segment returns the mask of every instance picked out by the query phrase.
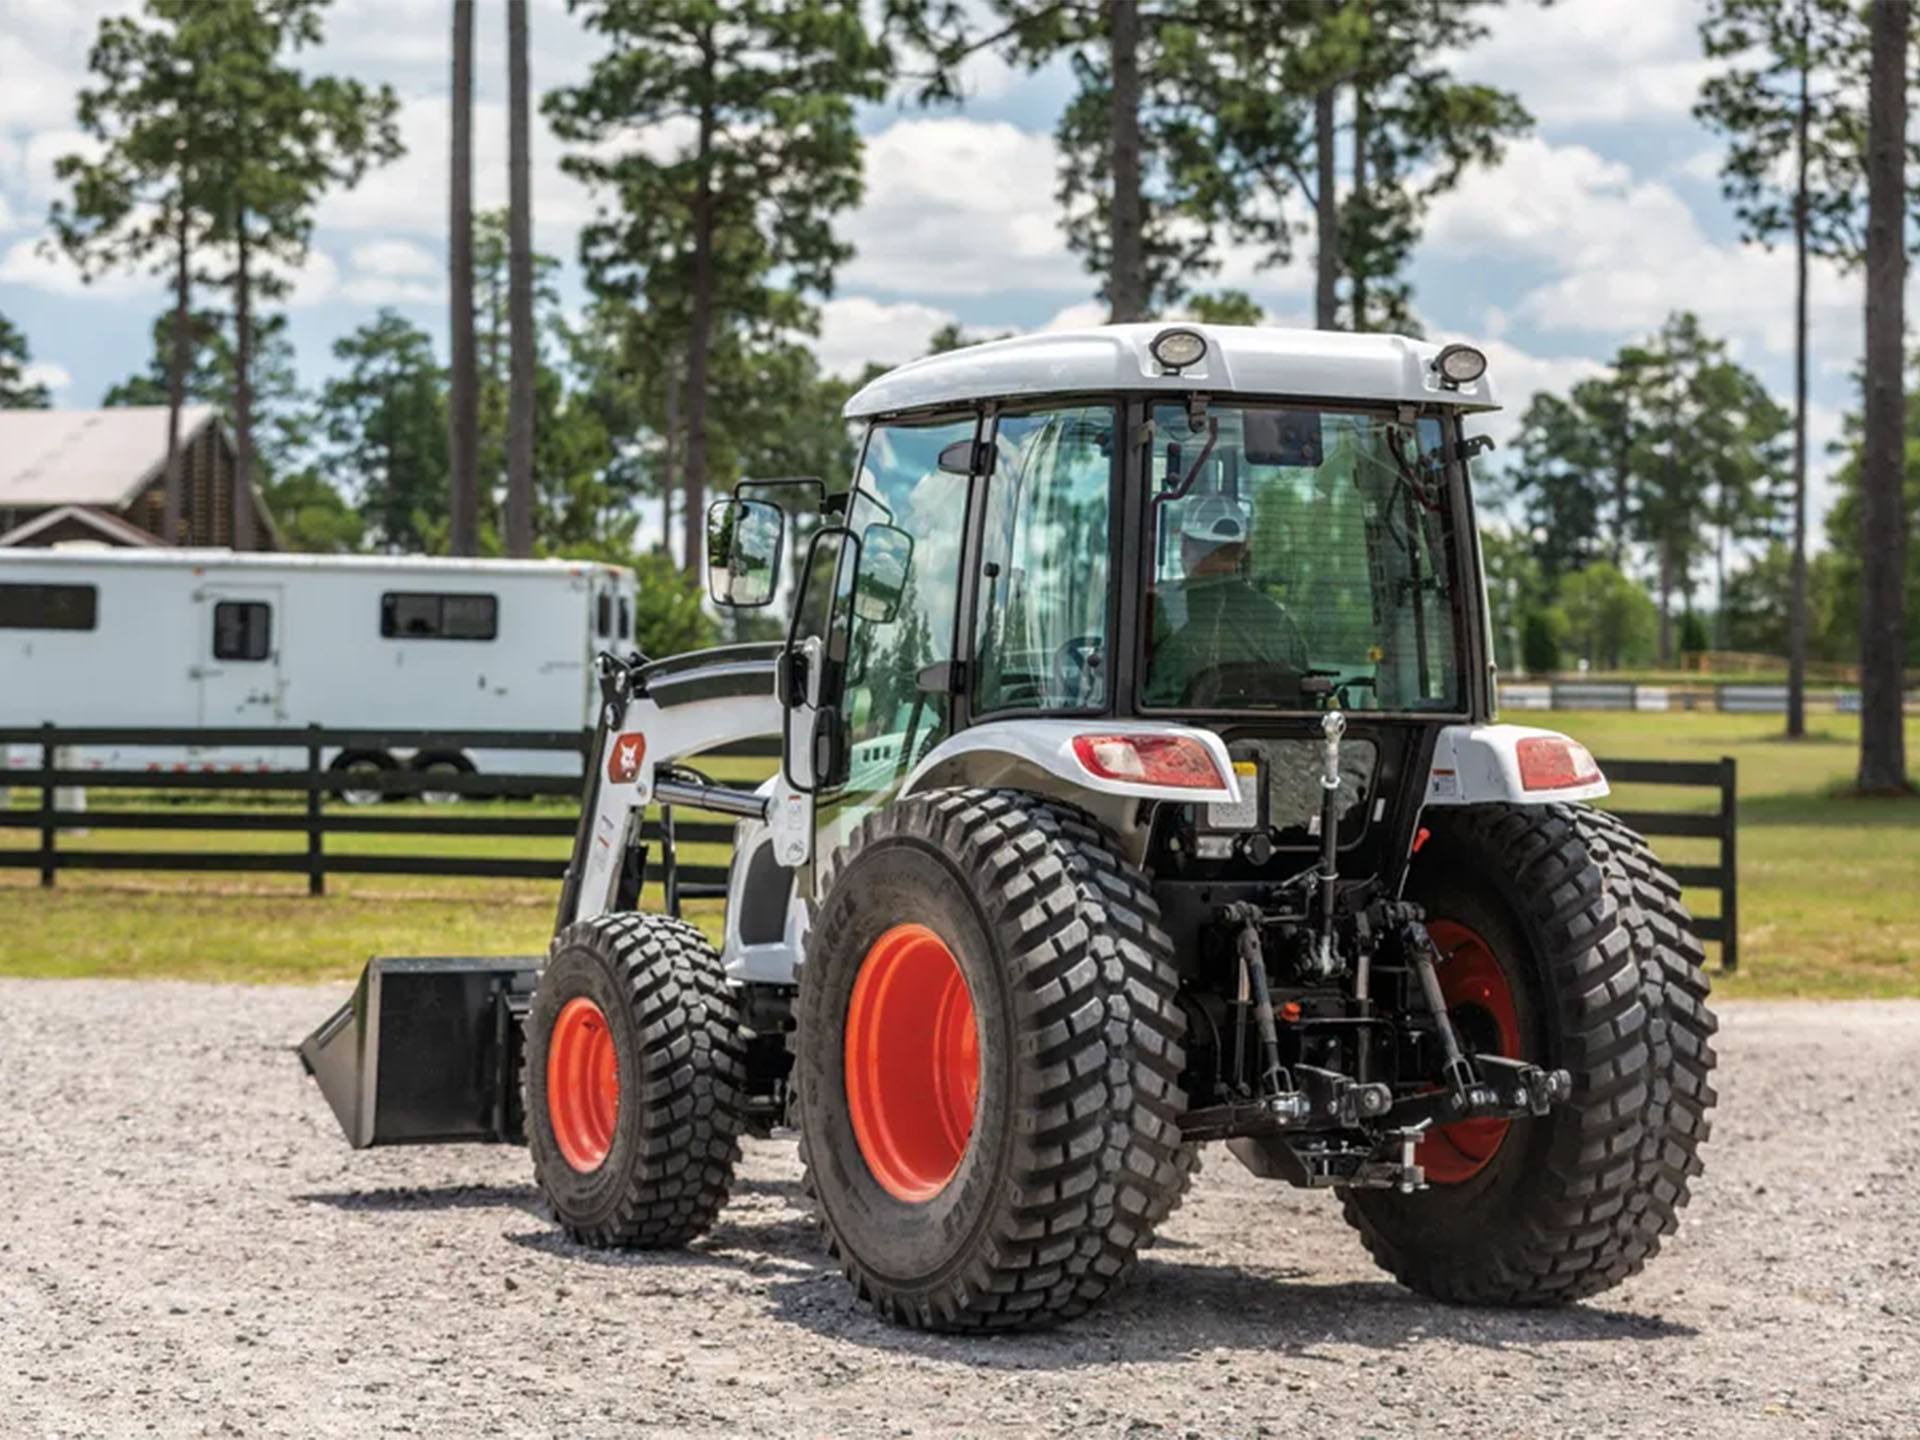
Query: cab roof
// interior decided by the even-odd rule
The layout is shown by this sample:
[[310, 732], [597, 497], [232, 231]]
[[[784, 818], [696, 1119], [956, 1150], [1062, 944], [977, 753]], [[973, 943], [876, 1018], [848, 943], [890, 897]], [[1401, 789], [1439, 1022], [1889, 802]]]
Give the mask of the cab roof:
[[[1124, 390], [1187, 393], [1197, 390], [1300, 399], [1449, 405], [1468, 412], [1499, 408], [1489, 375], [1457, 389], [1444, 388], [1431, 365], [1440, 345], [1394, 335], [1156, 321], [1039, 333], [967, 347], [915, 360], [877, 377], [852, 397], [843, 411], [849, 420], [997, 397]], [[1199, 361], [1170, 376], [1149, 352], [1150, 341], [1168, 329], [1190, 330], [1206, 338], [1207, 350]]]

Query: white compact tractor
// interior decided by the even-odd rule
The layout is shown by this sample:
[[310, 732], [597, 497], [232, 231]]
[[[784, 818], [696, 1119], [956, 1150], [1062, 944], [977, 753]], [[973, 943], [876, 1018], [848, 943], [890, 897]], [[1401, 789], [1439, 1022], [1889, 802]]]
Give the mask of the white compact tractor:
[[[725, 1204], [742, 1133], [793, 1127], [825, 1238], [863, 1301], [899, 1323], [954, 1331], [1039, 1326], [1079, 1315], [1111, 1293], [1187, 1189], [1200, 1145], [1218, 1140], [1256, 1175], [1333, 1191], [1368, 1250], [1407, 1287], [1445, 1301], [1544, 1305], [1591, 1296], [1639, 1270], [1678, 1223], [1714, 1103], [1706, 974], [1675, 884], [1639, 837], [1587, 803], [1608, 789], [1587, 750], [1555, 732], [1497, 723], [1465, 420], [1494, 403], [1482, 353], [1389, 337], [1227, 327], [1134, 325], [1012, 339], [917, 361], [873, 381], [847, 407], [866, 432], [850, 483], [749, 482], [710, 513], [712, 595], [724, 607], [790, 602], [785, 640], [659, 659], [603, 656], [600, 741], [549, 955], [536, 961], [380, 961], [302, 1051], [355, 1144], [526, 1138], [544, 1198], [567, 1233], [589, 1246], [677, 1246], [701, 1234]], [[643, 879], [660, 874], [678, 911], [670, 822], [647, 854], [649, 806], [738, 817], [721, 946], [680, 917], [638, 909]], [[716, 784], [693, 767], [703, 751], [770, 734], [782, 738], [779, 774], [752, 791]], [[796, 575], [781, 580], [790, 514], [772, 496], [819, 511]]]

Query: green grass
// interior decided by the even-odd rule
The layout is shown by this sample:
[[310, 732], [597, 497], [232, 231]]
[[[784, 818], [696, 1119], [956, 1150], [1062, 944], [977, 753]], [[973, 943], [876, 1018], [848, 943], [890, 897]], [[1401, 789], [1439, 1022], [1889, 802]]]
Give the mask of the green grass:
[[[1604, 757], [1711, 759], [1732, 753], [1740, 764], [1741, 972], [1720, 983], [1723, 994], [1774, 996], [1920, 996], [1920, 803], [1845, 797], [1855, 766], [1858, 725], [1854, 718], [1816, 713], [1805, 742], [1781, 741], [1777, 717], [1694, 714], [1561, 713], [1508, 717], [1564, 729]], [[373, 954], [536, 954], [551, 934], [556, 889], [551, 883], [402, 877], [332, 876], [326, 898], [308, 899], [302, 877], [65, 871], [54, 891], [38, 890], [32, 871], [0, 871], [0, 975], [127, 976], [238, 980], [347, 980]], [[343, 835], [326, 842], [336, 852], [564, 856], [565, 840]], [[62, 848], [301, 850], [304, 836], [237, 833], [97, 831], [61, 839]], [[1634, 809], [1710, 809], [1711, 791], [1622, 785], [1611, 803]], [[568, 803], [470, 804], [448, 814], [566, 815]], [[1713, 842], [1663, 839], [1655, 845], [1669, 862], [1711, 861]], [[0, 811], [0, 849], [32, 846], [33, 832], [6, 826]], [[155, 803], [143, 797], [94, 794], [92, 808]], [[763, 761], [716, 764], [724, 778], [747, 779]], [[722, 858], [718, 847], [682, 847], [685, 861], [708, 864]], [[718, 905], [690, 906], [691, 917], [717, 930]], [[1689, 904], [1713, 914], [1712, 893], [1689, 893]], [[407, 813], [411, 805], [383, 806], [382, 815]], [[16, 806], [38, 800], [33, 792], [14, 795]], [[251, 796], [232, 808], [267, 808]]]
[[[1558, 712], [1509, 718], [1563, 729], [1603, 757], [1709, 760], [1733, 754], [1739, 765], [1738, 867], [1741, 916], [1741, 968], [1722, 988], [1724, 993], [1771, 996], [1920, 996], [1920, 800], [1865, 799], [1848, 795], [1857, 764], [1858, 719], [1850, 716], [1810, 715], [1808, 737], [1792, 743], [1781, 737], [1781, 719], [1770, 716]], [[1608, 804], [1637, 809], [1711, 809], [1712, 791], [1622, 785]], [[1672, 863], [1712, 862], [1713, 841], [1659, 839], [1655, 849]], [[1689, 893], [1687, 900], [1705, 914], [1718, 908], [1712, 894]]]

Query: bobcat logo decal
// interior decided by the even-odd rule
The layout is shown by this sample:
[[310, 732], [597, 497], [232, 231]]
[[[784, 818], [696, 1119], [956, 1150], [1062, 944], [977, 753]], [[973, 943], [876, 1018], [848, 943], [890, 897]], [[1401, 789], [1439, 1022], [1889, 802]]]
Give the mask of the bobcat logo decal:
[[618, 784], [632, 783], [639, 773], [646, 749], [644, 733], [631, 732], [618, 735], [610, 751], [607, 773], [609, 781]]

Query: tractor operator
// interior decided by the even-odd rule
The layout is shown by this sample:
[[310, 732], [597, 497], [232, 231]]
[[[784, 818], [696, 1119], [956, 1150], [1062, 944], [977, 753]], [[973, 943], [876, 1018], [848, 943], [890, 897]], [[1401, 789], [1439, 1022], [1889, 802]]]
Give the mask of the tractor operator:
[[1180, 527], [1181, 579], [1161, 581], [1153, 592], [1150, 658], [1146, 694], [1149, 705], [1261, 703], [1297, 703], [1295, 692], [1309, 662], [1304, 635], [1285, 608], [1244, 576], [1250, 526], [1240, 501], [1214, 493], [1185, 506]]

